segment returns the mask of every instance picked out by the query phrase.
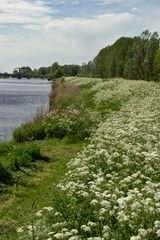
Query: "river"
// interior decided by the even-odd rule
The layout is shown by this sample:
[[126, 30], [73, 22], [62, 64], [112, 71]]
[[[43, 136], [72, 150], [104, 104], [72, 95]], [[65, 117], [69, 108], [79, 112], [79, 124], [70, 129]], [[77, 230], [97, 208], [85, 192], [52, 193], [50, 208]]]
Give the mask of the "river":
[[0, 79], [0, 142], [11, 139], [13, 130], [17, 127], [26, 122], [30, 120], [35, 116], [38, 111], [39, 113], [42, 109], [47, 111], [49, 104], [49, 95], [51, 91], [51, 84], [48, 80], [34, 79]]

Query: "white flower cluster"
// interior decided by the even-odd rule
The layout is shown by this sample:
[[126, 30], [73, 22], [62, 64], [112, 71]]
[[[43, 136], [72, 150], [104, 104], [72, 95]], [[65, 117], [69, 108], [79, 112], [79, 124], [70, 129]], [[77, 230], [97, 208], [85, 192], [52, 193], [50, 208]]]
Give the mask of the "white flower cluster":
[[[109, 101], [116, 101], [125, 102], [131, 97], [141, 96], [142, 97], [146, 96], [149, 92], [149, 90], [146, 82], [144, 81], [127, 81], [123, 79], [111, 79], [105, 82], [102, 81], [98, 84], [94, 84], [92, 88], [91, 89], [95, 94], [95, 101], [98, 103], [102, 102], [105, 103]], [[152, 83], [150, 87], [154, 86], [154, 83]]]
[[150, 83], [137, 81], [130, 82], [125, 80], [115, 80], [112, 82], [106, 82], [95, 85], [91, 90], [96, 92], [97, 101], [103, 101], [118, 94], [123, 100], [123, 93], [125, 99], [120, 110], [112, 113], [105, 118], [91, 138], [90, 143], [82, 152], [77, 155], [76, 159], [71, 160], [68, 166], [68, 172], [64, 180], [58, 186], [63, 197], [59, 202], [58, 213], [56, 211], [53, 220], [50, 233], [48, 233], [48, 240], [59, 239], [76, 240], [80, 239], [97, 240], [158, 240], [160, 236], [160, 223], [159, 219], [160, 213], [160, 114], [160, 85], [154, 83]]
[[49, 236], [48, 231], [49, 233], [50, 227], [47, 223], [46, 220], [49, 216], [50, 215], [52, 215], [54, 211], [53, 207], [48, 206], [50, 207], [45, 207], [37, 212], [36, 213], [34, 219], [33, 218], [30, 222], [30, 225], [25, 226], [27, 225], [21, 227], [17, 229], [17, 232], [18, 236], [17, 236], [19, 240], [24, 240], [33, 239], [38, 240], [43, 239], [44, 236]]
[[[123, 79], [121, 89], [126, 87], [126, 92], [130, 88], [133, 97], [116, 113], [111, 114], [101, 125], [92, 137], [90, 145], [76, 158], [69, 163], [69, 171], [66, 177], [66, 181], [58, 185], [60, 189], [78, 206], [77, 211], [82, 215], [86, 216], [85, 219], [81, 220], [82, 224], [79, 232], [84, 240], [88, 236], [92, 238], [96, 237], [102, 239], [155, 239], [159, 239], [160, 233], [159, 223], [160, 209], [160, 114], [160, 86], [152, 83], [133, 82], [129, 83]], [[88, 226], [88, 220], [94, 222], [94, 228]], [[114, 81], [113, 85], [117, 88]], [[108, 92], [106, 91], [106, 99]]]
[[90, 136], [91, 132], [93, 132], [93, 131], [101, 121], [101, 117], [99, 113], [95, 111], [92, 111], [87, 109], [83, 109], [83, 108], [78, 110], [71, 107], [59, 112], [58, 110], [50, 111], [49, 114], [48, 112], [44, 118], [42, 123], [48, 137], [54, 137], [54, 133], [56, 135], [58, 131], [61, 134], [73, 135], [79, 132], [80, 133], [86, 135], [86, 137]]

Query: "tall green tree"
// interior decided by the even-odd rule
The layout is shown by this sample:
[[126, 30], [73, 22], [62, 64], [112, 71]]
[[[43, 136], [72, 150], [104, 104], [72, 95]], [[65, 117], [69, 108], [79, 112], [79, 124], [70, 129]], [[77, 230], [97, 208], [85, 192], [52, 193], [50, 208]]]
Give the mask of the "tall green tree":
[[[103, 49], [99, 53], [95, 59], [95, 68], [94, 72], [95, 72], [97, 76], [104, 78], [111, 77], [123, 77], [131, 79], [135, 79], [150, 80], [155, 78], [154, 64], [157, 51], [159, 48], [159, 37], [157, 32], [152, 33], [145, 29], [140, 36], [132, 38], [127, 38], [123, 37], [117, 40], [114, 44]], [[87, 71], [87, 66], [85, 66], [85, 67]]]
[[148, 42], [146, 44], [146, 49], [144, 63], [144, 67], [145, 79], [149, 81], [150, 80], [152, 79], [154, 74], [153, 73], [153, 68], [154, 62], [156, 55], [156, 53], [159, 48], [159, 41], [158, 34], [159, 33], [155, 32], [151, 35], [150, 33], [149, 35]]
[[156, 52], [156, 53], [153, 65], [153, 72], [154, 80], [156, 81], [160, 81], [160, 50], [159, 48]]

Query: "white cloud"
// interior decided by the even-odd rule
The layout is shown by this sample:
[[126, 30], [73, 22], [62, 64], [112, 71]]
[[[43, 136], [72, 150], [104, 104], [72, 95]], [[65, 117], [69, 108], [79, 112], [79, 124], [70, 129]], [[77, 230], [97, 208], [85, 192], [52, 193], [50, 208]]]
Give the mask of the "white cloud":
[[16, 0], [1, 0], [0, 3], [0, 25], [5, 24], [22, 24], [35, 23], [40, 20], [41, 24], [46, 21], [46, 16], [48, 19], [48, 15], [57, 11], [57, 10], [52, 9], [46, 5], [45, 5], [44, 1], [36, 1]]
[[9, 13], [13, 13], [23, 15], [23, 14], [26, 15], [30, 14], [37, 15], [41, 15], [45, 13], [50, 13], [48, 12], [52, 11], [50, 8], [45, 5], [44, 1], [35, 1], [17, 0], [1, 0], [0, 9], [1, 12]]
[[112, 4], [117, 3], [126, 2], [129, 0], [98, 0], [100, 1], [94, 0], [90, 0], [91, 2], [95, 2], [103, 4]]
[[[18, 67], [24, 65], [28, 65], [32, 67], [46, 66], [52, 63], [53, 61], [57, 61], [62, 64], [65, 63], [80, 63], [93, 59], [99, 51], [99, 50], [107, 45], [112, 43], [121, 36], [133, 36], [141, 33], [145, 29], [153, 29], [153, 24], [157, 31], [160, 27], [160, 18], [158, 10], [153, 12], [150, 12], [145, 15], [138, 16], [137, 11], [118, 13], [103, 14], [84, 18], [73, 17], [57, 19], [52, 13], [56, 11], [47, 5], [44, 0], [42, 1], [38, 0], [34, 1], [28, 0], [0, 0], [0, 44], [1, 60], [0, 64], [6, 65], [6, 70], [11, 71], [13, 67]], [[104, 3], [123, 1], [126, 0], [99, 0]], [[153, 22], [153, 15], [154, 17], [154, 25]]]
[[11, 39], [7, 36], [2, 34], [0, 36], [0, 44], [3, 45], [7, 45], [11, 43], [10, 40]]
[[43, 26], [36, 24], [28, 24], [21, 30], [21, 34], [17, 33], [10, 35], [10, 43], [8, 44], [6, 49], [0, 45], [1, 56], [6, 62], [8, 58], [13, 61], [15, 65], [29, 65], [33, 66], [48, 65], [54, 61], [58, 61], [61, 63], [82, 63], [83, 61], [87, 61], [93, 58], [102, 47], [119, 37], [120, 32], [122, 32], [130, 26], [133, 21], [135, 22], [136, 20], [134, 15], [127, 13], [120, 14], [109, 14], [99, 15], [92, 18], [84, 19], [78, 18], [52, 19], [48, 19]]

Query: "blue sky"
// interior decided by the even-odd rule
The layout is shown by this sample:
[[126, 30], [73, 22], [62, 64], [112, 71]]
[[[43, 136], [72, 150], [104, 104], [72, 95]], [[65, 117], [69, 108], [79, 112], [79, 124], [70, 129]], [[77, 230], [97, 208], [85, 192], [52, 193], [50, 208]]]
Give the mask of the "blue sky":
[[55, 60], [62, 64], [76, 63], [81, 64], [93, 59], [99, 51], [99, 50], [107, 45], [112, 43], [121, 36], [130, 36], [139, 35], [143, 30], [147, 29], [160, 32], [160, 13], [159, 15], [160, 4], [159, 0], [90, 0], [0, 0], [0, 71], [12, 71], [14, 67], [30, 65], [32, 68], [51, 65]]

